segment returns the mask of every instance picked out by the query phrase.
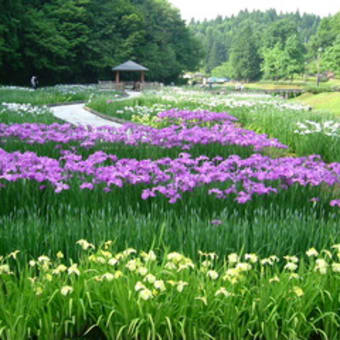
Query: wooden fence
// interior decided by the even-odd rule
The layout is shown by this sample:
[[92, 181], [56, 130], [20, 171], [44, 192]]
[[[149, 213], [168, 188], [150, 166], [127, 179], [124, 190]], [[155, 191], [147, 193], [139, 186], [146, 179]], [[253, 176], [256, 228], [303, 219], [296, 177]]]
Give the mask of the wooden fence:
[[103, 81], [99, 80], [98, 82], [99, 88], [107, 90], [115, 90], [119, 91], [130, 90], [140, 91], [145, 90], [160, 89], [164, 86], [163, 85], [162, 83], [154, 82], [142, 82], [144, 83], [138, 82], [120, 82], [118, 83], [114, 81]]
[[241, 88], [243, 89], [237, 88], [233, 88], [227, 87], [227, 88], [214, 91], [209, 91], [210, 93], [225, 94], [233, 92], [238, 93], [245, 93], [264, 94], [277, 95], [282, 97], [286, 99], [299, 96], [300, 95], [305, 92], [305, 90], [299, 89], [255, 89]]

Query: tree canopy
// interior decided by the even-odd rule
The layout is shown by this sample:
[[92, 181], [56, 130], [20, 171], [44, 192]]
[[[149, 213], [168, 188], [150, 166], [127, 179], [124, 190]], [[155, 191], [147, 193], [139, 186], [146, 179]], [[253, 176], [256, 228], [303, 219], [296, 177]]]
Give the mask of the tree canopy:
[[147, 75], [148, 79], [167, 82], [174, 81], [185, 71], [196, 69], [202, 57], [202, 50], [198, 41], [182, 20], [179, 11], [165, 0], [1, 0], [0, 7], [0, 77], [2, 83], [27, 83], [32, 74], [36, 74], [42, 83], [64, 83], [93, 82], [99, 79], [113, 79], [112, 67], [130, 59], [142, 64], [150, 69]]
[[244, 80], [255, 80], [260, 77], [275, 79], [288, 78], [297, 73], [303, 73], [307, 59], [313, 59], [313, 55], [307, 54], [313, 43], [329, 46], [329, 42], [334, 40], [335, 32], [340, 32], [334, 26], [333, 22], [337, 21], [333, 18], [323, 19], [320, 24], [326, 27], [332, 26], [331, 33], [324, 29], [319, 33], [320, 37], [317, 37], [321, 18], [312, 14], [289, 13], [285, 14], [279, 14], [273, 9], [265, 11], [242, 11], [236, 16], [222, 18], [218, 17], [213, 20], [196, 21], [192, 20], [189, 25], [191, 29], [202, 42], [205, 54], [202, 68], [208, 73], [222, 77], [229, 77]]
[[237, 16], [225, 17], [219, 16], [213, 20], [196, 21], [192, 20], [187, 26], [181, 18], [180, 12], [166, 0], [0, 0], [0, 83], [27, 84], [33, 73], [39, 77], [41, 84], [90, 82], [113, 79], [112, 67], [129, 60], [133, 60], [149, 68], [146, 80], [170, 83], [177, 80], [185, 71], [194, 71], [199, 68], [208, 74], [249, 81], [262, 77], [270, 79], [287, 79], [306, 70], [310, 72], [331, 71], [340, 74], [340, 13], [322, 19], [312, 14], [289, 13], [283, 14], [271, 9], [263, 12], [242, 10]]
[[260, 74], [260, 57], [258, 52], [258, 48], [256, 42], [256, 38], [254, 34], [253, 35], [253, 30], [250, 24], [246, 22], [246, 25], [240, 29], [234, 37], [232, 41], [230, 56], [230, 63], [232, 70], [232, 77], [236, 79], [242, 79], [247, 81], [257, 79]]

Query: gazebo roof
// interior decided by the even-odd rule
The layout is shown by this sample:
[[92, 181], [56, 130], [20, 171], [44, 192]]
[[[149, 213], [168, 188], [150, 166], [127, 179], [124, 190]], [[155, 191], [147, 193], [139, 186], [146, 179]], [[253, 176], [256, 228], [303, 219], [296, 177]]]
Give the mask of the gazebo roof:
[[113, 68], [111, 69], [114, 71], [148, 71], [149, 69], [130, 60], [124, 63]]

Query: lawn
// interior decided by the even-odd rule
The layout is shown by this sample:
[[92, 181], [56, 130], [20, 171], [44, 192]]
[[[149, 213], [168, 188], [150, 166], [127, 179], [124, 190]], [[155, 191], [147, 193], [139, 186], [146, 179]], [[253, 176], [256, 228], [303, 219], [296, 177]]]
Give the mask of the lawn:
[[316, 94], [306, 93], [298, 97], [294, 101], [308, 105], [317, 110], [326, 112], [330, 112], [336, 115], [340, 115], [340, 92], [323, 92], [325, 93]]
[[[291, 80], [279, 80], [281, 81], [263, 80], [258, 82], [248, 83], [243, 84], [246, 89], [254, 90], [258, 90], [260, 89], [265, 90], [288, 89], [304, 89], [313, 88], [317, 87], [317, 82], [316, 77], [306, 77], [302, 78], [298, 78]], [[340, 87], [340, 79], [334, 78], [336, 79], [331, 79], [326, 82], [319, 82], [319, 89], [330, 89], [334, 87]], [[233, 86], [240, 83], [235, 82], [231, 82], [227, 84]]]
[[289, 89], [302, 89], [302, 86], [298, 83], [289, 83], [289, 82], [281, 84], [279, 83], [274, 82], [272, 83], [264, 82], [261, 82], [257, 83], [253, 83], [245, 84], [245, 88], [248, 89], [259, 89], [270, 90]]
[[121, 97], [121, 92], [100, 90], [97, 85], [89, 85], [85, 86], [81, 85], [57, 85], [52, 87], [43, 87], [36, 90], [24, 87], [6, 86], [0, 86], [0, 103], [6, 102], [11, 103], [36, 105], [57, 104], [82, 101], [86, 102], [96, 95], [105, 95], [107, 99]]
[[[51, 97], [18, 88], [6, 88], [1, 92], [0, 119], [0, 267], [0, 339], [64, 339], [69, 338], [108, 339], [339, 339], [340, 228], [338, 223], [340, 211], [340, 121], [334, 113], [309, 110], [307, 106], [266, 95], [244, 93], [221, 95], [173, 87], [157, 92], [144, 93], [141, 97], [115, 102], [116, 93], [101, 93], [96, 89], [84, 87], [80, 91], [87, 106], [101, 113], [128, 121], [119, 128], [101, 128], [75, 127], [56, 120], [45, 105], [59, 101], [59, 94]], [[55, 89], [45, 89], [46, 93], [55, 93]]]

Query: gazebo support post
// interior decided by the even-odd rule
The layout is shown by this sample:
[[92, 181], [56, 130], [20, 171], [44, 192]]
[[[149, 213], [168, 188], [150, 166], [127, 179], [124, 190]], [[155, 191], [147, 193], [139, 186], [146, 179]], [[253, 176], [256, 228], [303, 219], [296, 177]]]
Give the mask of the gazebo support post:
[[117, 84], [118, 83], [120, 82], [120, 76], [119, 71], [116, 71], [116, 80], [115, 78]]
[[141, 82], [144, 83], [145, 79], [145, 75], [144, 71], [141, 71]]

